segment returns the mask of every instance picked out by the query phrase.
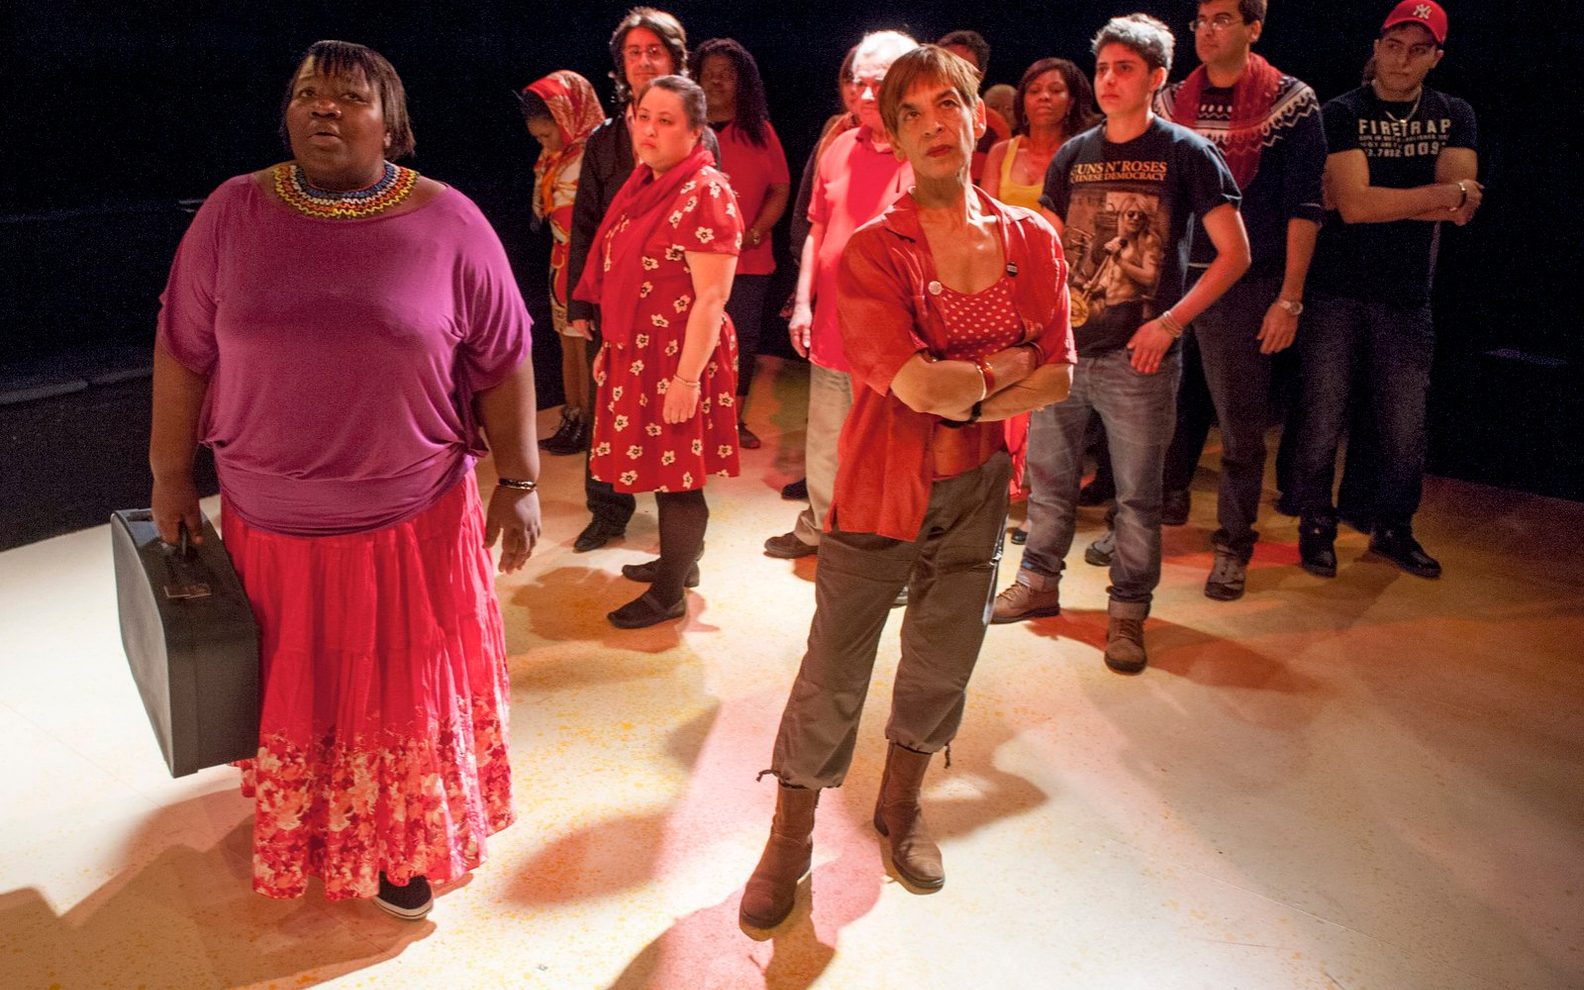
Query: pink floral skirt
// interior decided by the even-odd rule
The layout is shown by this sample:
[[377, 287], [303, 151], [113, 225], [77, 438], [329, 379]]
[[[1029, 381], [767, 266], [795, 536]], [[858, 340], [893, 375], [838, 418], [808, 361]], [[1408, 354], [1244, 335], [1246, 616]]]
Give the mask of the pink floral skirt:
[[482, 546], [483, 516], [476, 482], [470, 473], [424, 513], [401, 523], [369, 532], [314, 538], [285, 536], [251, 528], [231, 511], [223, 514], [223, 536], [262, 628], [262, 706], [258, 757], [241, 763], [243, 793], [255, 800], [253, 888], [266, 896], [285, 898], [303, 895], [309, 876], [320, 877], [329, 900], [374, 896], [381, 870], [399, 885], [417, 874], [444, 883], [482, 863], [486, 837], [513, 822], [511, 778], [507, 755], [508, 682], [501, 617], [493, 594], [490, 556]]

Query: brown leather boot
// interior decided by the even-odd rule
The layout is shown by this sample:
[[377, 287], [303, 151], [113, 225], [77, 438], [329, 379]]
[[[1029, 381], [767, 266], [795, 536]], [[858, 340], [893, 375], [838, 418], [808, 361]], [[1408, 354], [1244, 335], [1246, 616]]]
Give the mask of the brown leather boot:
[[891, 742], [889, 747], [874, 818], [874, 825], [881, 834], [889, 838], [893, 864], [898, 874], [914, 886], [929, 890], [938, 890], [944, 885], [944, 872], [939, 847], [927, 831], [919, 804], [920, 789], [932, 754], [918, 752]]
[[769, 838], [761, 858], [747, 884], [740, 905], [740, 918], [743, 923], [761, 929], [772, 928], [786, 918], [792, 909], [798, 882], [809, 872], [812, 858], [812, 833], [819, 794], [819, 789], [798, 788], [782, 784], [778, 788], [776, 809]]

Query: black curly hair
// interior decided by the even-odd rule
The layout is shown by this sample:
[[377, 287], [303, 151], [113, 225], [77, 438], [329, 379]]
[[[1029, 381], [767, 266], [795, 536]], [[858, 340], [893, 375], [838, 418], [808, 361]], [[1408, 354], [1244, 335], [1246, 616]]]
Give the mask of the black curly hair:
[[762, 78], [754, 58], [740, 43], [730, 38], [716, 38], [703, 41], [693, 53], [690, 62], [690, 73], [693, 79], [700, 80], [704, 60], [712, 56], [725, 57], [733, 63], [737, 78], [736, 111], [732, 123], [754, 144], [763, 148], [767, 142], [766, 126], [770, 118]]

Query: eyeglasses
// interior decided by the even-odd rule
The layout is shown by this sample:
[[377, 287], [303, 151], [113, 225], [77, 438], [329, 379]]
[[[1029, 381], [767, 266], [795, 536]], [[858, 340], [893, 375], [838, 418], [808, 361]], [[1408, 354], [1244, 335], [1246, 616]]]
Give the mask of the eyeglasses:
[[668, 50], [659, 45], [651, 45], [646, 48], [634, 45], [624, 48], [624, 57], [631, 59], [636, 59], [642, 57], [646, 57], [650, 59], [658, 59], [668, 56]]
[[1222, 13], [1210, 18], [1197, 17], [1188, 23], [1190, 31], [1196, 33], [1206, 28], [1213, 33], [1221, 33], [1233, 25], [1245, 23], [1242, 19], [1226, 13]]

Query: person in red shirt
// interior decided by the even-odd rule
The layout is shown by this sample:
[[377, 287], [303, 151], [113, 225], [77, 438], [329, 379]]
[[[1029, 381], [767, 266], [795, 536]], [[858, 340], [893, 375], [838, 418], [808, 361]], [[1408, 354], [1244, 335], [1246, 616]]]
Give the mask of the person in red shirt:
[[776, 266], [772, 251], [771, 231], [785, 213], [790, 196], [790, 177], [785, 153], [769, 117], [763, 83], [754, 57], [732, 38], [714, 38], [701, 43], [691, 56], [691, 72], [707, 94], [709, 126], [716, 132], [720, 147], [721, 169], [728, 177], [743, 216], [744, 242], [727, 310], [737, 332], [739, 365], [736, 396], [739, 447], [757, 450], [762, 442], [746, 425], [746, 408], [757, 355], [766, 297]]
[[860, 126], [837, 135], [820, 158], [809, 207], [810, 231], [804, 244], [793, 313], [787, 326], [793, 348], [811, 361], [807, 426], [805, 437], [805, 466], [809, 507], [801, 512], [792, 531], [768, 538], [763, 545], [767, 556], [788, 559], [816, 554], [827, 514], [837, 469], [838, 437], [852, 401], [852, 388], [838, 323], [836, 280], [839, 260], [850, 234], [903, 195], [912, 182], [910, 167], [895, 156], [886, 139], [878, 109], [878, 95], [889, 65], [901, 54], [917, 46], [913, 39], [896, 31], [876, 31], [865, 36], [854, 56], [853, 75], [858, 91], [855, 110]]
[[900, 56], [889, 69], [879, 100], [888, 140], [912, 164], [916, 186], [852, 235], [841, 258], [838, 280], [840, 326], [855, 388], [854, 404], [840, 435], [840, 462], [816, 575], [816, 608], [806, 653], [782, 718], [770, 770], [781, 782], [768, 846], [745, 890], [739, 913], [746, 925], [771, 928], [789, 914], [798, 881], [810, 866], [812, 825], [820, 788], [840, 786], [850, 763], [881, 630], [895, 596], [913, 577], [887, 735], [888, 753], [874, 823], [889, 843], [896, 872], [916, 888], [937, 889], [945, 882], [938, 849], [924, 827], [917, 796], [932, 753], [950, 744], [962, 719], [967, 684], [984, 637], [999, 559], [1011, 468], [1001, 420], [1064, 398], [1075, 358], [1069, 327], [1065, 262], [1053, 227], [1034, 211], [1000, 204], [970, 185], [972, 150], [986, 128], [975, 69], [943, 48], [928, 45]]

